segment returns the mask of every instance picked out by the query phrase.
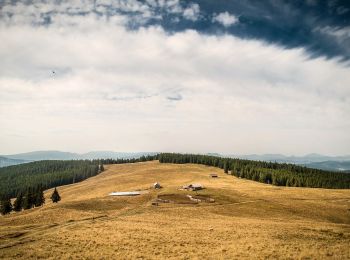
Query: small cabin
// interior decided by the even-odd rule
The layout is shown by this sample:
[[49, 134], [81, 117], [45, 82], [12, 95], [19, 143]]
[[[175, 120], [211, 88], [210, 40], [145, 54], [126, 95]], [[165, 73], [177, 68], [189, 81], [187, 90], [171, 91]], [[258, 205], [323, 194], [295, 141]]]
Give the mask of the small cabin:
[[202, 190], [203, 188], [204, 187], [200, 184], [189, 184], [191, 185], [186, 185], [182, 187], [184, 189], [193, 191]]
[[209, 176], [209, 177], [214, 178], [218, 178], [218, 175], [215, 173], [211, 173]]
[[153, 188], [156, 189], [160, 189], [161, 187], [160, 183], [157, 182], [153, 184]]

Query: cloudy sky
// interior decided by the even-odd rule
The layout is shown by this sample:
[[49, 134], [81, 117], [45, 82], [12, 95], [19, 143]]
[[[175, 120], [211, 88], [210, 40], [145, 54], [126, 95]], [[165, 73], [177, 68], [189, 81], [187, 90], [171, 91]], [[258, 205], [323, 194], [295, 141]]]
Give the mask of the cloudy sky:
[[237, 154], [264, 153], [304, 154], [314, 152], [332, 155], [350, 154], [350, 1], [323, 0], [293, 1], [271, 0], [262, 1], [218, 0], [178, 1], [153, 0], [37, 1], [0, 1], [0, 154], [52, 149], [76, 152], [96, 150], [135, 151], [213, 152]]

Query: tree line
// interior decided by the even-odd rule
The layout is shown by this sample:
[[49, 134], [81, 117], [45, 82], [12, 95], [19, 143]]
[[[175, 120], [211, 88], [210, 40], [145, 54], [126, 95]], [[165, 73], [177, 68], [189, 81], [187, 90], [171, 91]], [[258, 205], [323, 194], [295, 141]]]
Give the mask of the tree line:
[[64, 161], [56, 160], [47, 160], [43, 161], [38, 161], [17, 165], [0, 168], [0, 198], [6, 197], [14, 198], [20, 193], [24, 194], [26, 192], [31, 189], [33, 190], [38, 188], [47, 189], [59, 186], [79, 182], [93, 176], [97, 175], [101, 170], [101, 164], [99, 161], [79, 160]]
[[[45, 203], [44, 190], [42, 187], [43, 186], [39, 186], [34, 189], [30, 188], [27, 189], [25, 193], [19, 192], [14, 201], [12, 205], [11, 198], [7, 197], [3, 197], [0, 202], [0, 213], [3, 215], [9, 214], [11, 211], [20, 212], [20, 211], [42, 206]], [[61, 200], [61, 198], [56, 188], [55, 188], [51, 196], [52, 203], [56, 203]]]
[[[115, 159], [109, 158], [111, 159], [98, 159], [97, 161], [101, 163], [102, 164], [120, 164], [131, 163], [144, 162], [149, 161], [158, 160], [159, 154], [154, 154], [156, 155], [144, 155], [138, 158], [133, 158], [125, 159], [119, 158], [120, 159]], [[95, 159], [94, 161], [96, 161]]]
[[272, 162], [245, 160], [246, 159], [227, 158], [205, 155], [188, 154], [166, 153], [158, 154], [159, 163], [172, 163], [181, 164], [190, 163], [199, 164], [216, 167], [223, 169], [225, 173], [233, 175], [237, 177], [244, 178], [264, 183], [280, 186], [305, 187], [319, 188], [350, 189], [350, 174], [346, 173], [327, 171], [309, 168], [292, 164]]

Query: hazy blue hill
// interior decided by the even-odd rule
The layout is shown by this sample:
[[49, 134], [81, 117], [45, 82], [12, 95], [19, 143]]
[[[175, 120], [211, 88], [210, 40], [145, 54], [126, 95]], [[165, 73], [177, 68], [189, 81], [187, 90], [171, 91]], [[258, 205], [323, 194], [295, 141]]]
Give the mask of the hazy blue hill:
[[264, 154], [260, 155], [256, 154], [246, 155], [229, 155], [229, 157], [244, 159], [253, 160], [267, 161], [284, 163], [305, 164], [319, 162], [333, 161], [335, 162], [350, 161], [350, 156], [329, 156], [313, 153], [314, 154], [309, 154], [302, 156], [287, 156], [280, 154]]
[[341, 161], [343, 162], [337, 161], [325, 161], [323, 162], [317, 162], [305, 164], [306, 167], [319, 169], [324, 170], [331, 170], [346, 171], [350, 171], [350, 161]]
[[28, 162], [29, 161], [18, 159], [13, 159], [0, 156], [0, 167], [4, 167], [9, 166], [16, 165]]
[[288, 157], [284, 155], [280, 154], [261, 154], [263, 155], [255, 154], [251, 154], [249, 155], [236, 155], [232, 157], [234, 157], [242, 159], [254, 160], [267, 161], [283, 161], [287, 160]]
[[218, 153], [206, 153], [206, 155], [213, 156], [223, 157], [224, 156]]
[[154, 155], [158, 153], [147, 152], [143, 152], [131, 153], [123, 152], [103, 151], [93, 151], [83, 154], [79, 154], [77, 155], [78, 159], [119, 159], [125, 159], [138, 158], [144, 155]]
[[124, 159], [137, 158], [143, 155], [153, 155], [157, 153], [146, 152], [128, 153], [124, 152], [102, 151], [93, 151], [86, 153], [82, 154], [66, 152], [58, 151], [34, 151], [32, 152], [24, 153], [8, 155], [4, 155], [4, 157], [11, 159], [23, 160], [28, 161], [51, 160], [71, 160], [90, 159], [88, 160], [95, 159]]
[[321, 162], [331, 160], [343, 160], [340, 158], [329, 156], [327, 156], [315, 153], [311, 153], [313, 154], [308, 154], [302, 157], [299, 157], [299, 159], [309, 160], [311, 162]]
[[110, 158], [115, 158], [116, 152], [110, 151], [92, 151], [87, 153], [76, 155], [81, 159], [94, 159], [99, 158], [103, 159]]
[[75, 159], [77, 155], [78, 154], [68, 152], [54, 151], [33, 151], [35, 152], [30, 152], [17, 154], [9, 155], [5, 155], [3, 156], [9, 158], [14, 159], [18, 159], [31, 161], [46, 160], [68, 160]]
[[328, 156], [315, 153], [311, 153], [303, 156], [286, 156], [282, 154], [264, 154], [258, 155], [260, 154], [240, 155], [220, 155], [223, 156], [227, 156], [227, 157], [243, 159], [261, 161], [273, 162], [284, 163], [288, 163], [306, 166], [306, 167], [325, 170], [332, 171], [350, 171], [350, 155], [340, 156]]
[[[32, 161], [47, 160], [82, 160], [89, 159], [87, 160], [96, 159], [125, 159], [138, 158], [144, 155], [154, 155], [154, 152], [125, 152], [103, 151], [93, 151], [86, 153], [82, 153], [82, 154], [58, 151], [35, 151], [31, 152], [0, 156], [0, 167], [2, 167], [19, 164]], [[308, 167], [326, 170], [350, 170], [350, 156], [328, 156], [314, 153], [301, 156], [286, 156], [282, 154], [266, 154], [258, 155], [260, 154], [240, 155], [224, 155], [217, 153], [208, 153], [208, 155], [223, 157], [228, 157], [252, 160], [261, 161], [298, 164], [299, 165], [304, 165]]]

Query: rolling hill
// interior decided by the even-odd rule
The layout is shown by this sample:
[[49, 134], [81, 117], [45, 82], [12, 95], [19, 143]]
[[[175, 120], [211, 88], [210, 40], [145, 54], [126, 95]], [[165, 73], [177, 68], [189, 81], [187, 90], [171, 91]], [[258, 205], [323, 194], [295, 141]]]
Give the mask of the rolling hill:
[[138, 158], [144, 155], [154, 155], [157, 153], [151, 152], [138, 152], [130, 153], [124, 152], [102, 151], [93, 151], [81, 154], [68, 152], [57, 151], [53, 151], [38, 151], [0, 156], [0, 168], [24, 163], [36, 161], [51, 160], [82, 160], [105, 159], [127, 159]]
[[135, 158], [141, 157], [142, 155], [157, 154], [150, 152], [140, 152], [130, 153], [124, 152], [102, 151], [93, 151], [86, 153], [81, 153], [83, 154], [76, 153], [57, 151], [32, 151], [34, 152], [20, 153], [18, 154], [4, 155], [4, 157], [12, 159], [17, 159], [29, 161], [50, 160], [82, 160], [89, 159], [87, 160], [96, 159], [107, 159], [111, 158], [114, 159], [120, 158], [124, 159]]
[[[111, 158], [114, 159], [125, 159], [138, 158], [144, 155], [155, 155], [155, 152], [125, 152], [103, 151], [92, 151], [85, 153], [76, 153], [57, 151], [34, 151], [32, 152], [7, 155], [0, 156], [0, 167], [2, 167], [19, 164], [27, 162], [43, 160], [78, 160], [107, 159]], [[280, 154], [264, 154], [260, 155], [256, 154], [246, 155], [224, 155], [217, 153], [208, 153], [207, 155], [222, 157], [227, 157], [261, 161], [285, 163], [289, 163], [306, 166], [306, 167], [332, 171], [350, 171], [350, 156], [327, 156], [319, 154], [310, 154], [302, 156], [287, 156]]]
[[[46, 258], [60, 259], [64, 258], [149, 259], [183, 259], [187, 258], [208, 259], [235, 259], [239, 258], [260, 259], [272, 258], [295, 259], [322, 259], [326, 258], [345, 259], [350, 258], [350, 190], [333, 190], [273, 186], [227, 175], [220, 169], [201, 165], [187, 164], [161, 164], [156, 161], [130, 164], [106, 165], [106, 171], [96, 176], [79, 183], [58, 187], [62, 201], [55, 205], [48, 200], [52, 190], [45, 191], [47, 203], [42, 207], [0, 217], [0, 258], [10, 259], [17, 258], [27, 259]], [[142, 195], [130, 197], [110, 197], [109, 193], [115, 191], [135, 191], [140, 190]], [[205, 189], [195, 192], [179, 190], [182, 185], [199, 182]], [[164, 188], [157, 190], [150, 188], [157, 180]], [[185, 195], [191, 195], [202, 200], [199, 202], [193, 202]], [[158, 198], [162, 198], [157, 207], [151, 204]], [[216, 173], [219, 178], [209, 178], [210, 173]]]
[[49, 160], [70, 160], [75, 159], [76, 154], [75, 153], [56, 151], [32, 151], [34, 152], [20, 153], [18, 154], [4, 155], [5, 157], [13, 159], [18, 159], [30, 161]]
[[324, 170], [333, 171], [335, 170], [340, 171], [345, 171], [349, 172], [350, 170], [350, 161], [326, 161], [322, 162], [317, 162], [305, 164], [306, 167]]
[[13, 165], [16, 165], [28, 162], [27, 160], [17, 159], [13, 159], [1, 156], [0, 157], [0, 167], [5, 167]]
[[309, 154], [302, 156], [287, 156], [280, 154], [264, 154], [260, 155], [256, 154], [246, 155], [228, 155], [228, 157], [260, 161], [273, 162], [284, 163], [288, 163], [300, 165], [305, 166], [309, 168], [313, 168], [318, 169], [330, 171], [350, 171], [350, 156], [329, 156], [318, 154], [312, 153], [314, 154]]
[[275, 162], [286, 163], [301, 164], [299, 165], [318, 162], [333, 161], [339, 162], [346, 161], [350, 161], [350, 157], [349, 155], [341, 156], [329, 156], [320, 154], [312, 153], [313, 154], [309, 154], [301, 156], [288, 156], [281, 154], [264, 154], [258, 155], [260, 154], [242, 155], [228, 155], [228, 157], [244, 159], [253, 160], [268, 161]]

